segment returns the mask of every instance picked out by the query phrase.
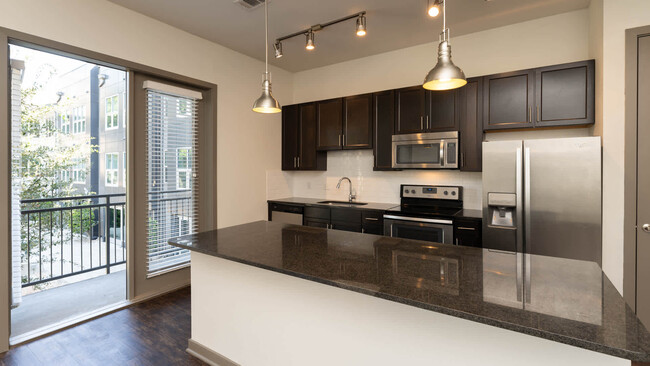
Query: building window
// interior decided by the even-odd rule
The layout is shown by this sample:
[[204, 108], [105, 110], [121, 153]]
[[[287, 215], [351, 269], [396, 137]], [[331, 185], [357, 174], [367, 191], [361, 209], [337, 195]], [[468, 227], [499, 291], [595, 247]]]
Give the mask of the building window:
[[192, 165], [191, 158], [191, 148], [177, 148], [176, 173], [177, 189], [190, 189], [191, 185], [190, 183], [191, 181]]
[[105, 186], [117, 187], [119, 182], [118, 178], [119, 170], [119, 153], [105, 153]]
[[86, 130], [86, 106], [81, 106], [73, 108], [72, 115], [72, 125], [73, 133], [77, 134], [78, 133], [84, 133]]
[[192, 225], [192, 218], [187, 216], [181, 215], [177, 215], [177, 225], [176, 232], [178, 236], [187, 235], [189, 235], [191, 231]]
[[71, 177], [70, 172], [69, 170], [64, 170], [60, 172], [60, 177], [61, 181], [65, 182], [69, 182]]
[[83, 161], [79, 161], [73, 166], [72, 173], [72, 178], [74, 183], [80, 184], [84, 184], [86, 181], [86, 165]]
[[124, 214], [123, 207], [115, 207], [109, 209], [109, 226], [110, 230], [109, 234], [111, 238], [122, 240], [123, 238], [123, 232], [125, 227], [124, 222]]
[[123, 126], [126, 127], [127, 119], [127, 105], [126, 92], [123, 92], [122, 95], [123, 104], [122, 112]]
[[118, 95], [114, 95], [107, 98], [105, 104], [105, 111], [106, 129], [108, 130], [118, 128], [119, 124], [118, 125], [119, 105], [119, 99]]
[[60, 127], [60, 131], [65, 134], [69, 134], [70, 132], [70, 120], [68, 116], [64, 114], [58, 113], [56, 113], [56, 115], [57, 121]]

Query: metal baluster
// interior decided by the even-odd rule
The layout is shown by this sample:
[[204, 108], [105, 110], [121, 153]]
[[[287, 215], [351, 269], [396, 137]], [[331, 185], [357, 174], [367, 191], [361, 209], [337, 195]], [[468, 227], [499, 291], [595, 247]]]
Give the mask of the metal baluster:
[[83, 209], [80, 209], [80, 256], [81, 260], [80, 261], [81, 265], [81, 269], [82, 271], [84, 267], [83, 256]]
[[125, 236], [126, 232], [125, 230], [126, 222], [125, 213], [126, 213], [125, 206], [126, 208], [125, 203], [121, 206], [123, 207], [122, 216], [122, 260], [125, 260], [126, 242], [127, 242]]
[[[106, 238], [106, 273], [110, 275], [110, 265], [109, 261], [110, 255], [110, 218], [111, 220], [110, 211], [111, 210], [110, 203], [110, 198], [108, 195], [106, 198], [106, 231], [107, 229]], [[113, 212], [113, 220], [115, 217], [115, 212]]]
[[[92, 252], [93, 254], [92, 247], [92, 232], [91, 233], [89, 237], [89, 268], [93, 269], [93, 261]], [[89, 211], [89, 222], [90, 230], [92, 231], [92, 208]]]
[[31, 254], [30, 241], [30, 222], [31, 218], [29, 212], [27, 215], [27, 260], [28, 258], [27, 265], [27, 271], [28, 283], [31, 282], [31, 262], [30, 258]]
[[53, 276], [53, 211], [50, 211], [50, 278], [54, 277]]
[[42, 215], [40, 211], [39, 214], [39, 280], [42, 280]]
[[74, 255], [73, 257], [74, 249], [73, 251], [74, 245], [74, 238], [73, 219], [73, 210], [69, 210], [70, 214], [70, 227], [71, 235], [70, 240], [71, 248], [71, 258], [70, 256], [71, 262], [71, 269], [70, 273], [74, 273]]
[[63, 240], [64, 242], [63, 235], [63, 210], [61, 210], [60, 212], [59, 210], [60, 226], [60, 253], [60, 267], [61, 265], [60, 275], [63, 275], [63, 256], [64, 258], [63, 251]]

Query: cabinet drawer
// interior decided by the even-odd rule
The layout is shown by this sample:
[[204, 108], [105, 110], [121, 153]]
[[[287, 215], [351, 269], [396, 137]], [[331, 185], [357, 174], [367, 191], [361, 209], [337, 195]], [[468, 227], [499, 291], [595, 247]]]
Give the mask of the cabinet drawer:
[[383, 224], [371, 224], [364, 222], [362, 228], [362, 232], [364, 233], [378, 235], [383, 235], [384, 230], [383, 229]]
[[481, 233], [482, 225], [482, 220], [473, 219], [458, 219], [454, 221], [454, 244], [459, 245], [477, 247], [482, 247], [482, 237]]
[[345, 208], [331, 208], [331, 222], [337, 222], [348, 223], [360, 226], [361, 222], [361, 211], [355, 209]]
[[383, 217], [384, 211], [379, 211], [366, 210], [362, 211], [362, 220], [364, 224], [368, 223], [369, 224], [383, 224]]
[[322, 219], [327, 220], [331, 219], [330, 218], [330, 209], [328, 208], [318, 207], [306, 206], [304, 210], [304, 215], [305, 217]]
[[302, 214], [303, 214], [303, 206], [292, 205], [279, 203], [269, 203], [269, 207], [271, 211], [280, 211], [289, 213]]

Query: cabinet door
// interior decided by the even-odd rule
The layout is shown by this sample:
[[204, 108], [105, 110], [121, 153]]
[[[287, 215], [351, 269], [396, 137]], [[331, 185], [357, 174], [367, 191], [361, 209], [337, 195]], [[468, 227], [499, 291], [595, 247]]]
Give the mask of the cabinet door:
[[460, 162], [459, 167], [461, 171], [473, 171], [478, 172], [482, 171], [482, 147], [483, 135], [482, 112], [482, 78], [471, 78], [466, 85], [459, 90], [458, 98], [460, 107], [459, 120], [460, 156]]
[[429, 97], [429, 112], [427, 116], [425, 116], [425, 128], [430, 131], [434, 132], [453, 131], [458, 131], [458, 110], [457, 101], [458, 89], [443, 91], [428, 91]]
[[536, 96], [535, 123], [537, 127], [593, 124], [595, 120], [595, 109], [594, 60], [585, 61], [536, 69]]
[[394, 134], [395, 118], [395, 94], [393, 90], [375, 93], [373, 97], [373, 107], [374, 111], [373, 115], [374, 123], [374, 170], [392, 170], [392, 135]]
[[344, 222], [332, 222], [331, 224], [331, 228], [337, 230], [353, 232], [362, 232], [362, 227], [360, 222], [356, 223]]
[[300, 119], [299, 114], [299, 105], [290, 105], [282, 108], [282, 170], [297, 170], [297, 158], [299, 154], [299, 146], [300, 134], [299, 123]]
[[329, 220], [317, 219], [305, 217], [304, 220], [304, 225], [306, 226], [324, 228], [328, 228], [329, 224]]
[[315, 103], [309, 103], [307, 104], [300, 105], [300, 137], [299, 152], [297, 164], [299, 170], [326, 170], [327, 163], [326, 152], [317, 152], [316, 147], [317, 132], [316, 113], [316, 107]]
[[363, 233], [378, 235], [382, 235], [384, 234], [384, 230], [382, 225], [373, 224], [369, 224], [363, 223], [362, 230]]
[[481, 220], [465, 219], [455, 219], [454, 222], [454, 244], [459, 245], [477, 247], [482, 247], [481, 238], [481, 232], [482, 222]]
[[420, 86], [405, 88], [396, 90], [397, 117], [395, 130], [397, 134], [419, 133], [425, 130], [426, 103], [427, 95], [426, 90]]
[[340, 98], [317, 102], [317, 150], [339, 150], [342, 146], [342, 99]]
[[484, 86], [483, 97], [484, 101], [483, 110], [483, 115], [484, 130], [489, 130], [523, 128], [528, 128], [533, 127], [534, 83], [535, 74], [533, 70], [519, 71], [483, 77]]
[[373, 123], [372, 114], [373, 110], [372, 105], [373, 101], [372, 94], [363, 95], [348, 97], [344, 99], [343, 141], [343, 149], [367, 149], [372, 148]]

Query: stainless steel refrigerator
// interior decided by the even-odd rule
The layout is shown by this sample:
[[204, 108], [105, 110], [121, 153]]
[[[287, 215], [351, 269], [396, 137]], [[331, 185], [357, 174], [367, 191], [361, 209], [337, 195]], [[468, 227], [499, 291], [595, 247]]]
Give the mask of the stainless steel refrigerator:
[[602, 257], [601, 236], [601, 137], [569, 138], [483, 142], [483, 248], [592, 261], [601, 264]]

